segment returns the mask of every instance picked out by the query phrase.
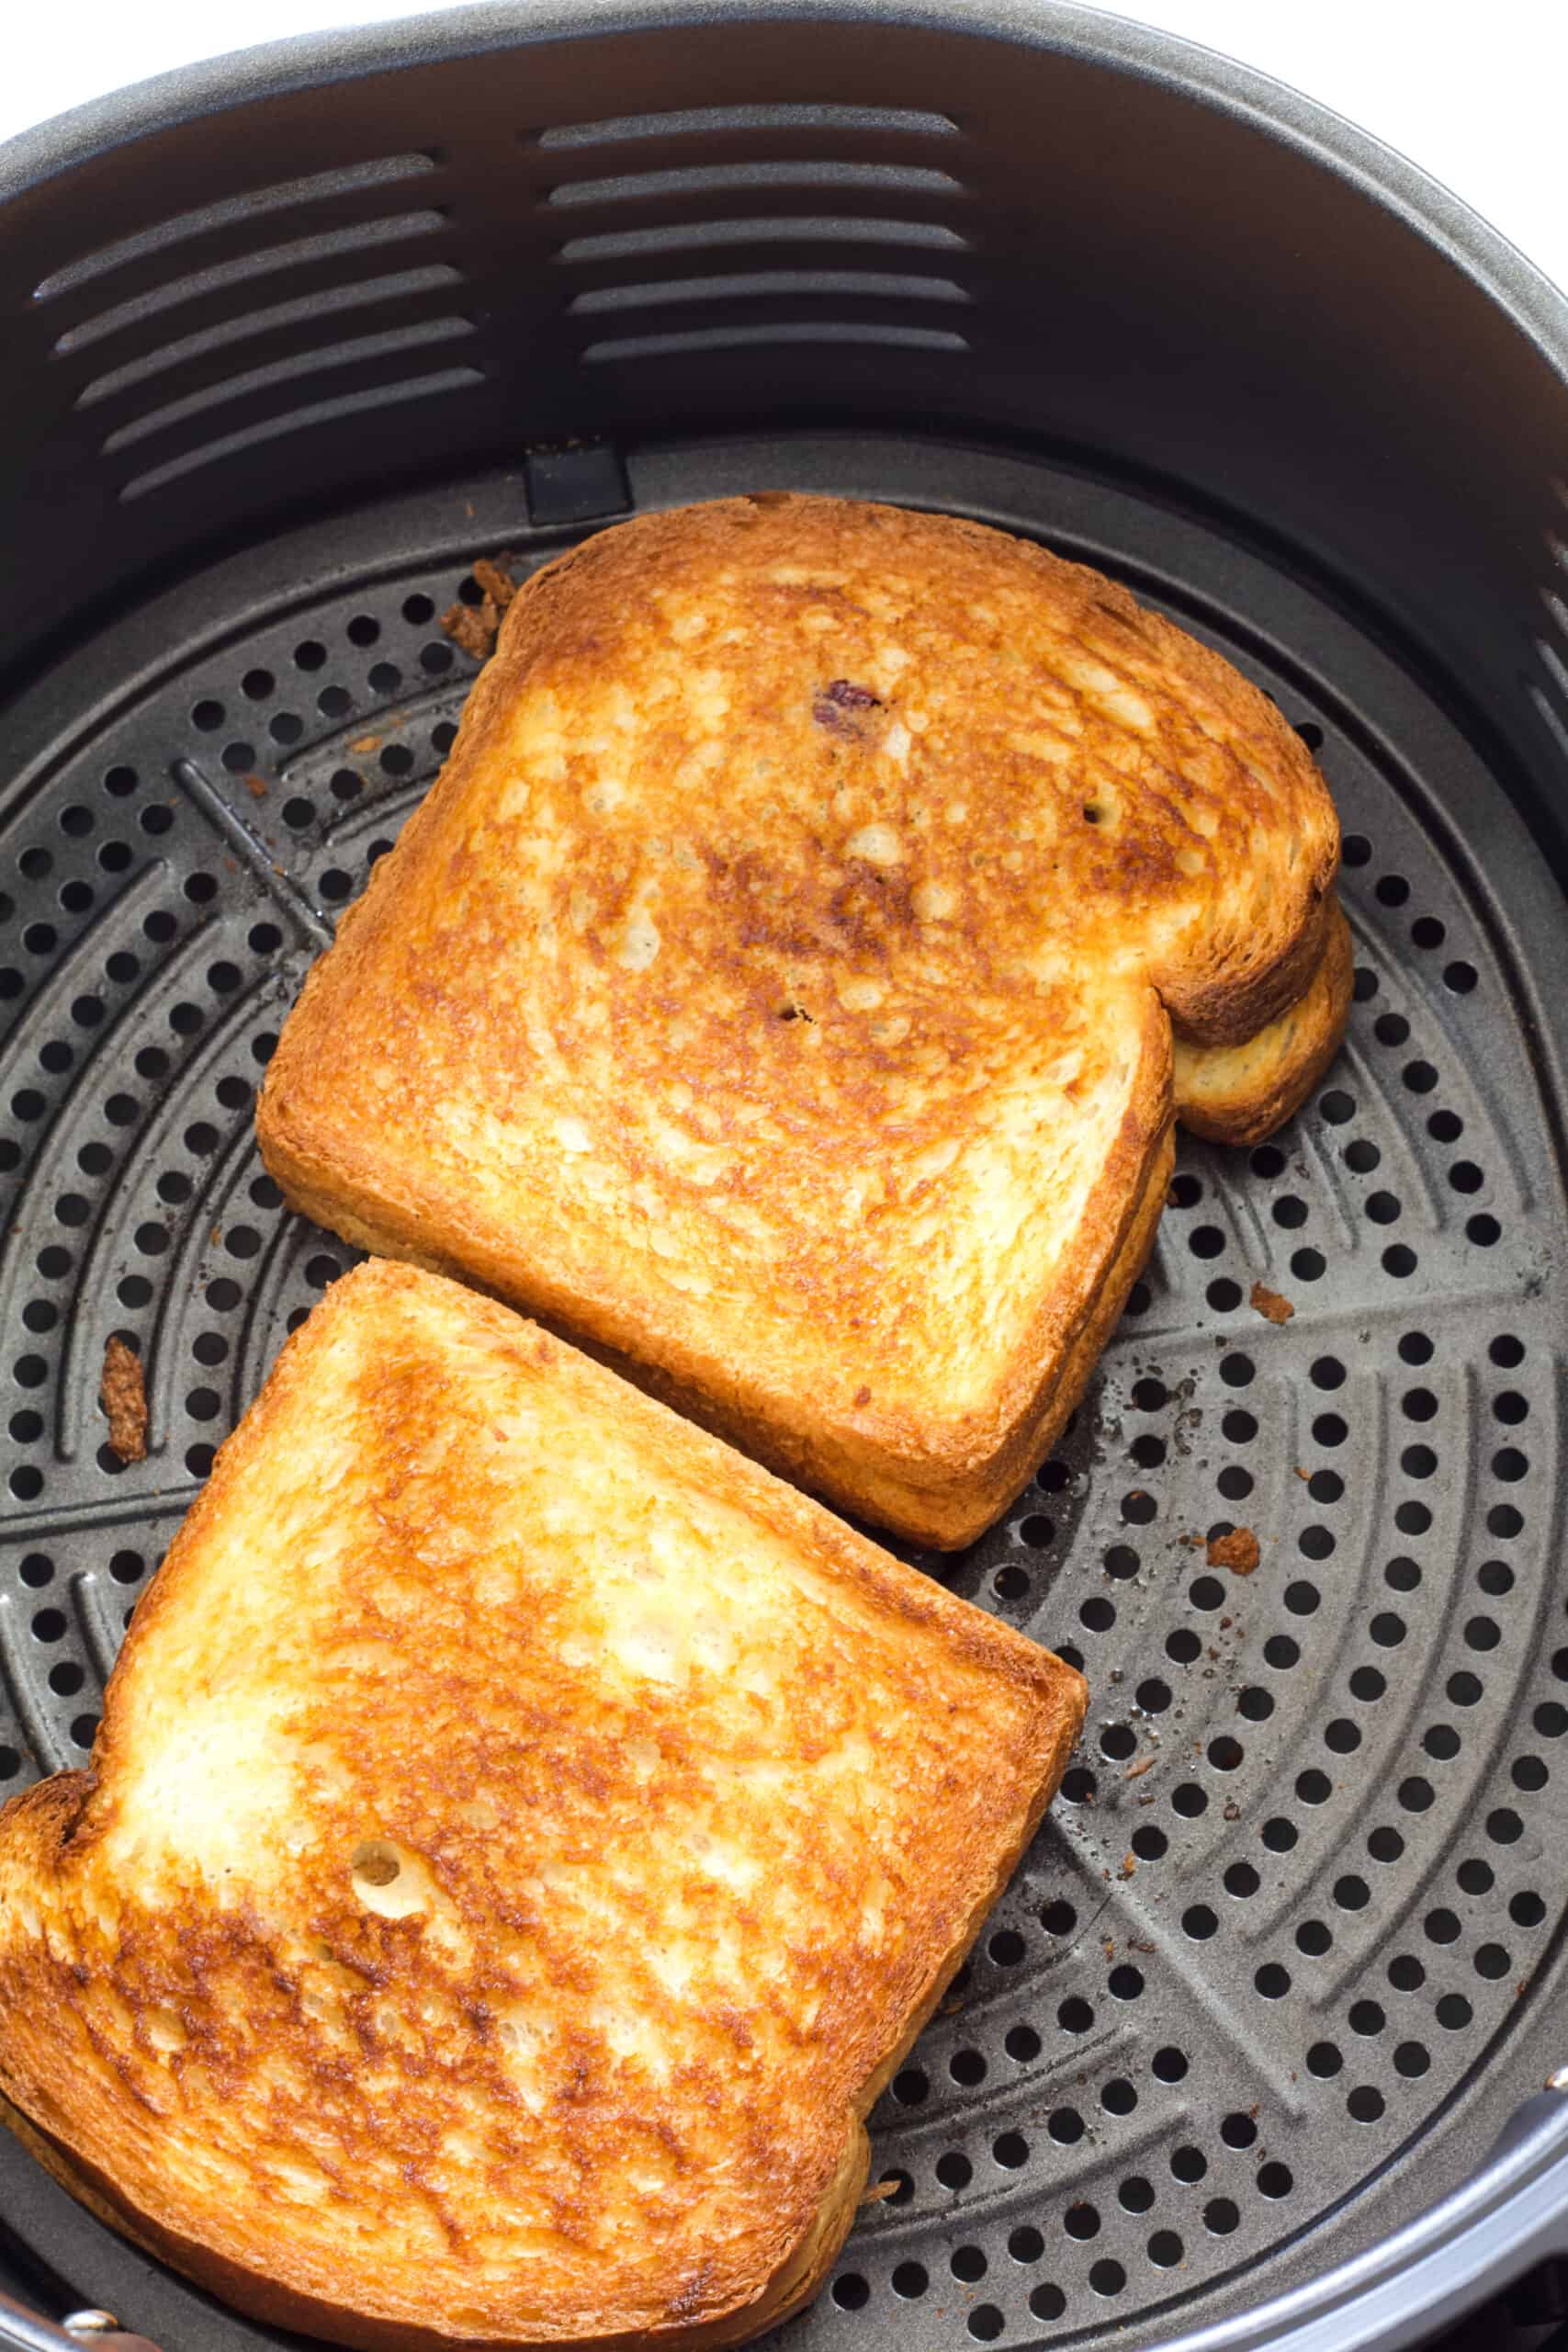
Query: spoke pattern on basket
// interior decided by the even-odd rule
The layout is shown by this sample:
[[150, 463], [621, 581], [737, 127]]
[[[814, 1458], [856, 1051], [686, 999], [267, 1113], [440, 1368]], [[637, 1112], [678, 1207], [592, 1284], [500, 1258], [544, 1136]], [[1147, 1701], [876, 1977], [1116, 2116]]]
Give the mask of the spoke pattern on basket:
[[208, 819], [292, 923], [321, 948], [331, 944], [335, 927], [312, 905], [307, 896], [278, 864], [232, 805], [194, 761], [186, 755], [172, 762], [170, 773], [197, 808]]
[[200, 1490], [201, 1481], [188, 1480], [175, 1486], [128, 1490], [124, 1479], [116, 1482], [115, 1490], [97, 1499], [10, 1510], [0, 1523], [0, 1541], [19, 1548], [50, 1537], [133, 1523], [152, 1517], [160, 1518], [186, 1512]]

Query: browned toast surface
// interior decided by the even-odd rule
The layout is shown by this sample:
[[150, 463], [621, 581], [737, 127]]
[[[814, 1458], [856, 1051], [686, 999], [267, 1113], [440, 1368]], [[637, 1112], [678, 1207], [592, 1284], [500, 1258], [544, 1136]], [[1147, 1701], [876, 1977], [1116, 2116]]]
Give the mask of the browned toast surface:
[[[265, 1159], [294, 1204], [361, 1243], [462, 1272], [649, 1368], [669, 1395], [791, 1476], [927, 1542], [967, 1541], [1018, 1488], [1088, 1376], [1082, 1334], [1110, 1321], [1138, 1269], [1127, 1237], [1182, 1091], [1171, 1076], [1173, 1026], [1191, 1053], [1240, 1047], [1308, 997], [1329, 948], [1338, 831], [1325, 786], [1275, 707], [1225, 662], [1098, 574], [980, 526], [848, 502], [779, 496], [728, 501], [625, 524], [548, 566], [516, 596], [442, 776], [308, 982], [269, 1071], [258, 1123]], [[1322, 1021], [1269, 1060], [1267, 1098], [1216, 1080], [1205, 1131], [1243, 1134], [1291, 1109], [1337, 1033]]]
[[867, 2164], [862, 2118], [958, 1962], [1054, 1792], [1083, 1713], [1074, 1671], [844, 1529], [815, 1505], [506, 1309], [412, 1268], [373, 1262], [338, 1283], [285, 1352], [140, 1605], [108, 1693], [91, 1767], [28, 1789], [0, 1814], [0, 2092], [42, 2138], [60, 2173], [151, 2248], [260, 2317], [367, 2346], [720, 2344], [755, 2332], [815, 2290], [852, 2220]]

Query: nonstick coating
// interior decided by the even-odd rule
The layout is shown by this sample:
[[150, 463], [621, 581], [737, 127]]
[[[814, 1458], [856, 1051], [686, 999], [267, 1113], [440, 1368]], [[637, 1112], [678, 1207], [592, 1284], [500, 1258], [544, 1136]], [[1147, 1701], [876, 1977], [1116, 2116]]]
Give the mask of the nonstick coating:
[[[1092, 1713], [1060, 1801], [949, 2000], [874, 2117], [875, 2174], [898, 2188], [864, 2211], [822, 2299], [786, 2333], [800, 2346], [1131, 2340], [1143, 2347], [1245, 2309], [1367, 2246], [1472, 2171], [1509, 2114], [1565, 2052], [1553, 2026], [1568, 1839], [1568, 1645], [1558, 1510], [1562, 1428], [1562, 1085], [1551, 1040], [1564, 983], [1551, 886], [1515, 816], [1424, 688], [1291, 568], [1160, 500], [976, 447], [838, 435], [651, 448], [582, 497], [649, 507], [767, 484], [885, 496], [997, 520], [1112, 570], [1264, 685], [1320, 758], [1340, 808], [1359, 981], [1347, 1049], [1297, 1121], [1252, 1154], [1184, 1141], [1156, 1252], [1066, 1440], [1006, 1519], [964, 1556], [920, 1565], [1085, 1667]], [[584, 527], [537, 524], [517, 472], [385, 502], [222, 566], [132, 615], [23, 704], [10, 733], [20, 764], [0, 843], [0, 982], [16, 1020], [4, 1056], [7, 1218], [0, 1282], [11, 1449], [0, 1572], [7, 1780], [85, 1761], [121, 1632], [185, 1509], [283, 1340], [354, 1253], [282, 1208], [253, 1141], [254, 1090], [304, 970], [440, 765], [474, 671], [436, 626], [477, 554], [512, 548], [525, 570]], [[267, 2340], [119, 2246], [6, 2146], [0, 2195], [17, 2232], [93, 2300], [177, 2352]], [[117, 1463], [96, 1400], [107, 1340], [121, 1332], [147, 1364], [153, 1449], [136, 1467]], [[1210, 1566], [1206, 1541], [1235, 1525], [1257, 1532], [1255, 1573]], [[1282, 1324], [1250, 1304], [1256, 1283], [1291, 1302]]]

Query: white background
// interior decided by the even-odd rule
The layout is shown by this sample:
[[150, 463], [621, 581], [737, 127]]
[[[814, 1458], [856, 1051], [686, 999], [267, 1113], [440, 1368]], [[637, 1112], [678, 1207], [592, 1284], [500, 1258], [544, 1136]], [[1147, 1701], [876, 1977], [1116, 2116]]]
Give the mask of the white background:
[[[1461, 11], [1448, 0], [1143, 0], [1123, 12], [1240, 58], [1325, 102], [1398, 149], [1463, 197], [1562, 285], [1568, 288], [1568, 0], [1487, 0]], [[411, 14], [385, 0], [72, 0], [68, 6], [1, 0], [7, 20], [0, 96], [0, 138], [127, 82], [191, 61], [273, 37]]]

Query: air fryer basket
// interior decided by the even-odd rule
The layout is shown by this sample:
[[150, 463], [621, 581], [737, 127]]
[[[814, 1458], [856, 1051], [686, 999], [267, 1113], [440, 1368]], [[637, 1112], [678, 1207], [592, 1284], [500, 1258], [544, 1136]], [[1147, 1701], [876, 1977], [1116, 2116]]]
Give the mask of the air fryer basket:
[[[1568, 311], [1525, 263], [1419, 175], [1314, 107], [1198, 51], [1073, 9], [758, 8], [639, 19], [589, 4], [553, 14], [492, 8], [261, 52], [153, 84], [0, 151], [5, 390], [0, 992], [6, 1002], [0, 1308], [9, 1442], [0, 1546], [1, 1771], [9, 1784], [87, 1757], [99, 1692], [138, 1593], [280, 1341], [352, 1253], [282, 1209], [251, 1140], [254, 1087], [306, 967], [440, 764], [474, 670], [436, 624], [485, 551], [527, 568], [626, 512], [765, 485], [867, 494], [990, 519], [1111, 569], [1257, 678], [1319, 754], [1340, 807], [1359, 978], [1348, 1046], [1304, 1113], [1250, 1156], [1185, 1142], [1157, 1251], [1068, 1436], [1014, 1510], [967, 1555], [921, 1565], [1085, 1665], [1093, 1706], [1064, 1795], [950, 1999], [874, 2117], [876, 2169], [897, 2191], [864, 2211], [819, 2302], [784, 2333], [803, 2351], [1006, 2345], [1395, 2346], [1567, 2240], [1568, 2041], [1560, 2027], [1568, 1836], [1568, 1587], [1562, 1554], [1568, 808]], [[0, 2214], [67, 2308], [104, 2304], [169, 2352], [235, 2352], [272, 2342], [106, 2232], [4, 2137]], [[122, 1468], [96, 1403], [106, 1340], [119, 1330], [148, 1365], [152, 1451]], [[1259, 1538], [1255, 1574], [1210, 1567], [1205, 1540], [1239, 1523]], [[1283, 1324], [1253, 1308], [1257, 1283], [1294, 1306]]]

